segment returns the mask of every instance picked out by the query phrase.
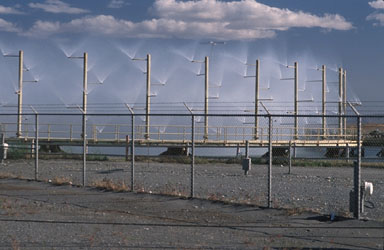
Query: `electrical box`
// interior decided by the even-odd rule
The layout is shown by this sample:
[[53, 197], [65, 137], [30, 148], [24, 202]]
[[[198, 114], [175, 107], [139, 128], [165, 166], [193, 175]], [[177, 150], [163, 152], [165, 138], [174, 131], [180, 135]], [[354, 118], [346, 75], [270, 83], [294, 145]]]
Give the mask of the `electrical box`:
[[1, 144], [0, 145], [0, 162], [4, 162], [2, 161], [5, 160], [7, 157], [8, 145], [7, 143], [3, 143]]
[[[360, 202], [359, 207], [360, 213], [364, 213], [364, 208], [365, 204], [364, 203], [366, 199], [367, 196], [371, 196], [373, 193], [373, 184], [370, 182], [364, 182], [364, 185], [361, 185], [360, 188]], [[354, 190], [351, 190], [349, 194], [349, 210], [350, 212], [354, 212], [355, 210], [355, 194]]]
[[251, 158], [246, 158], [242, 160], [242, 168], [244, 171], [245, 175], [247, 175], [249, 170], [251, 170]]

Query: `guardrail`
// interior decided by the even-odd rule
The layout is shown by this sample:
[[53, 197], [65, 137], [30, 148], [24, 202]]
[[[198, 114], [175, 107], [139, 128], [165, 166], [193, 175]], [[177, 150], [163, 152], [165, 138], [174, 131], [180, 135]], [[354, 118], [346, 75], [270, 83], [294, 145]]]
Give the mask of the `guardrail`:
[[[77, 140], [82, 138], [82, 125], [73, 123], [43, 123], [39, 125], [39, 138], [48, 141], [58, 139], [72, 141]], [[88, 138], [95, 142], [99, 141], [122, 142], [126, 141], [126, 136], [131, 134], [131, 126], [128, 124], [92, 124], [87, 126]], [[252, 140], [255, 130], [254, 126], [246, 126], [208, 126], [208, 137], [210, 141], [225, 141], [223, 142]], [[311, 127], [313, 128], [298, 128], [300, 141], [306, 140], [311, 141], [334, 140], [347, 140], [349, 141], [356, 140], [356, 128], [347, 129], [344, 134], [340, 134], [340, 129], [336, 128], [327, 128], [325, 137], [322, 128]], [[185, 125], [150, 125], [150, 130], [149, 138], [156, 140], [174, 140], [185, 141], [191, 139], [191, 126]], [[291, 140], [295, 132], [295, 128], [288, 126], [272, 127], [272, 141], [275, 142]], [[2, 132], [8, 137], [14, 137], [16, 134], [16, 123], [0, 123], [2, 127]], [[34, 137], [35, 129], [35, 124], [29, 123], [22, 123], [22, 138]], [[146, 125], [137, 125], [134, 130], [136, 139], [144, 139], [146, 132]], [[268, 127], [257, 127], [258, 140], [268, 140]], [[195, 136], [198, 138], [204, 136], [204, 126], [195, 126]]]

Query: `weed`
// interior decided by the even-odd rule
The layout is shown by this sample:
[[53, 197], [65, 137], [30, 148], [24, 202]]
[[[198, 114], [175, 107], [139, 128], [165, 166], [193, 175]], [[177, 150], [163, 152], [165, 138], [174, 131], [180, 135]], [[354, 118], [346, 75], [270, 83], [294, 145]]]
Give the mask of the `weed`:
[[58, 186], [65, 185], [72, 185], [72, 181], [69, 179], [65, 177], [56, 177], [50, 182], [53, 184]]
[[123, 181], [116, 183], [115, 184], [112, 180], [105, 178], [104, 179], [100, 181], [96, 181], [92, 183], [91, 182], [91, 186], [101, 190], [112, 191], [116, 192], [120, 192], [129, 191], [130, 190], [127, 185]]
[[11, 245], [13, 250], [18, 250], [20, 249], [20, 245], [18, 241], [13, 237], [11, 237]]
[[0, 172], [0, 179], [16, 179], [17, 177], [16, 175], [9, 173]]

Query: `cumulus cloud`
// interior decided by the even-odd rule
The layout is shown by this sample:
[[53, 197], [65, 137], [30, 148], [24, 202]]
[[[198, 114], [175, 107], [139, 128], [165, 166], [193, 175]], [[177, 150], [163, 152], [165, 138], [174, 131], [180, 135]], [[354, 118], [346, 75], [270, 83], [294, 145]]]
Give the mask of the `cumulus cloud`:
[[370, 21], [374, 21], [374, 25], [379, 26], [384, 26], [384, 13], [373, 13], [368, 16], [367, 15], [367, 20]]
[[326, 14], [322, 17], [302, 12], [296, 12], [285, 9], [281, 9], [262, 4], [254, 0], [248, 0], [227, 2], [223, 2], [215, 0], [211, 0], [189, 1], [185, 2], [173, 0], [157, 0], [154, 5], [154, 10], [160, 17], [186, 21], [225, 22], [228, 27], [238, 28], [255, 29], [287, 29], [293, 27], [308, 27], [306, 28], [316, 27], [340, 30], [347, 30], [352, 28], [352, 24], [346, 21], [342, 16], [335, 14]]
[[294, 27], [305, 28], [321, 28], [329, 30], [348, 30], [353, 28], [352, 24], [339, 15], [335, 14], [326, 14], [319, 16], [303, 12], [296, 12], [286, 9], [275, 8], [259, 3], [254, 0], [249, 0], [226, 2], [214, 0], [184, 1], [168, 0], [157, 0], [151, 8], [157, 18], [136, 22], [117, 18], [108, 15], [88, 16], [76, 19], [66, 23], [46, 22], [39, 21], [35, 23], [28, 34], [43, 34], [47, 35], [66, 32], [88, 33], [124, 37], [147, 37], [196, 39], [209, 38], [223, 40], [237, 40], [267, 38], [275, 37], [277, 31], [287, 30]]
[[58, 0], [47, 0], [43, 3], [30, 3], [27, 5], [31, 8], [41, 9], [45, 11], [46, 12], [53, 13], [57, 13], [76, 14], [81, 14], [90, 12], [88, 10], [72, 7], [68, 4], [62, 1]]
[[384, 1], [382, 0], [378, 0], [370, 2], [369, 1], [369, 5], [373, 8], [378, 9], [384, 9]]
[[21, 31], [16, 25], [1, 18], [0, 19], [0, 31], [13, 32], [19, 32]]
[[[373, 21], [373, 25], [376, 26], [384, 26], [384, 13], [381, 13], [377, 11], [374, 12], [367, 16], [366, 20], [371, 21]], [[382, 0], [378, 0], [367, 3], [373, 8], [379, 10], [384, 9], [384, 1]]]
[[7, 7], [0, 5], [0, 14], [22, 14], [22, 12], [16, 9], [11, 7]]

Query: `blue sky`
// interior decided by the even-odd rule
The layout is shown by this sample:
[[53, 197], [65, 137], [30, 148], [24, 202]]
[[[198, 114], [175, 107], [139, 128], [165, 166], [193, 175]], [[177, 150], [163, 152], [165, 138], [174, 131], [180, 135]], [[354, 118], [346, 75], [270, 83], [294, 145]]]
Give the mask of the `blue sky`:
[[[96, 66], [101, 71], [111, 66], [107, 77], [110, 82], [128, 80], [141, 81], [142, 77], [134, 69], [140, 67], [129, 63], [130, 70], [122, 70], [117, 67], [113, 58], [119, 47], [120, 51], [134, 51], [141, 56], [151, 52], [155, 56], [174, 58], [174, 54], [189, 54], [194, 50], [193, 58], [211, 54], [209, 46], [200, 46], [202, 41], [218, 40], [227, 42], [224, 46], [214, 47], [218, 62], [225, 55], [237, 55], [252, 61], [259, 57], [274, 57], [274, 61], [290, 64], [297, 60], [308, 68], [326, 64], [331, 68], [344, 67], [348, 73], [348, 94], [363, 101], [374, 100], [383, 102], [384, 36], [384, 1], [378, 0], [365, 1], [359, 0], [246, 0], [242, 1], [230, 0], [225, 1], [211, 0], [184, 1], [170, 0], [34, 0], [30, 1], [14, 0], [3, 0], [0, 4], [0, 47], [4, 53], [10, 53], [22, 49], [26, 51], [26, 60], [32, 60], [35, 70], [29, 77], [41, 77], [41, 86], [48, 85], [52, 92], [58, 91], [57, 95], [66, 102], [76, 102], [81, 94], [75, 91], [61, 90], [63, 83], [46, 73], [43, 69], [65, 68], [71, 76], [77, 73], [76, 63], [68, 63], [58, 48], [64, 48], [78, 54], [89, 50]], [[240, 80], [226, 73], [226, 69], [239, 67], [228, 63], [220, 63], [224, 69], [213, 75], [224, 84], [222, 95], [231, 98], [227, 93], [235, 94], [232, 81]], [[41, 102], [42, 88], [37, 86], [36, 90], [30, 89], [29, 102]], [[5, 73], [3, 68], [0, 72], [8, 76], [0, 80], [1, 87], [7, 90], [8, 81], [14, 82], [18, 79], [12, 73]], [[0, 65], [8, 71], [12, 72], [15, 63], [1, 58]], [[9, 99], [7, 91], [1, 91], [0, 102], [13, 102], [14, 96]], [[159, 66], [162, 70], [175, 72], [176, 65], [169, 63]], [[184, 72], [169, 76], [174, 87]], [[126, 94], [119, 99], [131, 102], [137, 101], [134, 95]], [[102, 90], [93, 100], [104, 99], [102, 95], [107, 90]], [[131, 86], [142, 95], [142, 86], [137, 87]], [[172, 98], [160, 90], [159, 94], [167, 98]], [[55, 60], [56, 64], [44, 62], [49, 59]], [[304, 72], [306, 78], [318, 77], [308, 74]], [[279, 96], [278, 87], [272, 95]], [[126, 60], [122, 57], [115, 56], [116, 60]], [[68, 77], [75, 82], [80, 79]], [[192, 77], [190, 81], [199, 81]], [[131, 77], [124, 74], [135, 75]]]

